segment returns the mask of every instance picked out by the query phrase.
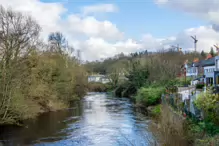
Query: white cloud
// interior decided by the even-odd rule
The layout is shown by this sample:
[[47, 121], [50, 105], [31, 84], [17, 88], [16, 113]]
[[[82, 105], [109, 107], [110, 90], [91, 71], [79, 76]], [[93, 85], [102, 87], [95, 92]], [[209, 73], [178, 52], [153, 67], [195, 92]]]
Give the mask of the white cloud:
[[[47, 38], [48, 34], [53, 31], [60, 31], [64, 33], [67, 37], [69, 39], [69, 43], [74, 45], [75, 49], [80, 49], [83, 54], [83, 59], [88, 60], [96, 60], [102, 58], [111, 57], [118, 53], [124, 52], [126, 54], [142, 50], [146, 50], [155, 51], [162, 48], [167, 46], [179, 44], [184, 50], [189, 49], [193, 49], [193, 41], [190, 37], [190, 35], [196, 35], [198, 40], [199, 40], [197, 46], [198, 51], [204, 50], [209, 51], [210, 47], [214, 44], [219, 42], [219, 33], [214, 30], [219, 30], [218, 24], [212, 27], [208, 26], [203, 26], [196, 28], [192, 28], [180, 31], [176, 36], [172, 36], [165, 38], [156, 38], [150, 34], [146, 34], [142, 36], [141, 40], [135, 40], [132, 38], [126, 38], [123, 32], [120, 31], [115, 24], [107, 20], [103, 21], [99, 20], [93, 16], [89, 15], [73, 14], [69, 12], [66, 14], [67, 10], [62, 3], [45, 3], [38, 0], [0, 0], [0, 4], [6, 7], [11, 6], [15, 10], [27, 13], [33, 16], [42, 27], [43, 31], [42, 33], [42, 37]], [[217, 7], [216, 6], [219, 2], [215, 0], [212, 6], [208, 5], [207, 1], [205, 1], [205, 7], [198, 7], [196, 11], [192, 9], [197, 7], [194, 5], [200, 6], [201, 0], [188, 1], [188, 0], [181, 1], [179, 0], [172, 0], [171, 2], [167, 0], [157, 0], [157, 3], [172, 6], [187, 12], [204, 17], [209, 16], [208, 20], [213, 22], [216, 24], [217, 20], [214, 18], [213, 13], [217, 13]], [[116, 10], [112, 7], [105, 10], [103, 5], [97, 6], [84, 7], [82, 10], [87, 14], [106, 12], [112, 12]], [[209, 0], [209, 4], [212, 0]], [[65, 17], [61, 16], [65, 15]]]
[[201, 52], [203, 50], [208, 52], [213, 45], [217, 43], [219, 43], [219, 33], [213, 29], [212, 28], [211, 26], [201, 26], [197, 28], [190, 28], [183, 31], [179, 33], [175, 36], [175, 40], [169, 42], [169, 43], [174, 44], [178, 44], [185, 50], [194, 50], [194, 43], [192, 38], [190, 37], [195, 35], [197, 35], [196, 36], [198, 40], [197, 47], [197, 51]]
[[187, 13], [191, 13], [192, 15], [197, 16], [201, 18], [203, 18], [213, 23], [219, 24], [219, 18], [218, 20], [219, 12], [219, 1], [217, 0], [155, 0], [156, 3], [161, 5], [165, 5], [169, 7], [174, 8], [174, 9], [183, 11]]
[[100, 37], [109, 40], [119, 40], [123, 38], [123, 33], [119, 31], [117, 27], [109, 21], [105, 20], [106, 21], [99, 21], [92, 16], [82, 17], [81, 17], [77, 15], [70, 15], [67, 20], [66, 24], [69, 32], [75, 34], [83, 34], [87, 36], [88, 37]]
[[[117, 27], [109, 21], [105, 20], [106, 21], [99, 21], [92, 16], [82, 17], [84, 16], [73, 14], [69, 14], [67, 20], [62, 18], [62, 16], [67, 10], [62, 3], [47, 3], [41, 2], [38, 0], [0, 0], [0, 4], [4, 6], [5, 7], [10, 7], [14, 10], [29, 14], [29, 15], [33, 16], [42, 27], [43, 31], [43, 34], [45, 38], [50, 32], [55, 31], [62, 31], [68, 33], [72, 33], [72, 35], [77, 35], [79, 34], [84, 35], [88, 37], [101, 37], [105, 39], [111, 39], [115, 40], [122, 39], [123, 37], [123, 33], [119, 31]], [[95, 6], [91, 6], [91, 10], [87, 6], [88, 11], [94, 10]], [[99, 8], [103, 5], [98, 5], [96, 7], [100, 9], [98, 11], [102, 10]], [[110, 4], [107, 5], [103, 6], [104, 8], [108, 6], [110, 7]], [[113, 8], [109, 8], [108, 8], [107, 12], [108, 11]]]
[[56, 30], [60, 30], [61, 28], [59, 24], [61, 21], [61, 16], [68, 10], [64, 8], [62, 4], [58, 3], [43, 3], [37, 0], [0, 0], [0, 4], [7, 8], [7, 7], [11, 7], [13, 10], [22, 12], [27, 14], [33, 16], [33, 18], [37, 20], [38, 23], [42, 26], [43, 30], [43, 35], [45, 36], [52, 31]]
[[88, 60], [97, 60], [101, 58], [105, 58], [114, 56], [116, 54], [123, 52], [124, 54], [128, 54], [133, 52], [138, 51], [141, 49], [142, 45], [138, 43], [131, 39], [127, 39], [126, 41], [120, 41], [116, 43], [110, 43], [101, 38], [89, 38], [89, 39], [85, 41], [78, 45], [82, 50], [83, 53], [90, 54], [84, 56], [85, 58], [83, 59]]
[[86, 6], [82, 7], [81, 10], [84, 15], [99, 13], [107, 13], [114, 12], [118, 11], [118, 9], [115, 5], [111, 4], [95, 4], [97, 5]]
[[158, 5], [167, 6], [167, 7], [187, 13], [202, 19], [206, 20], [212, 24], [212, 26], [201, 26], [197, 28], [193, 28], [185, 30], [185, 31], [178, 34], [175, 41], [176, 42], [182, 45], [182, 47], [189, 49], [193, 48], [193, 43], [191, 38], [189, 37], [192, 35], [196, 35], [198, 39], [198, 41], [197, 45], [199, 51], [204, 50], [209, 51], [210, 47], [219, 42], [219, 18], [218, 20], [219, 12], [219, 1], [217, 0], [191, 0], [193, 1], [187, 0], [155, 0], [155, 1]]

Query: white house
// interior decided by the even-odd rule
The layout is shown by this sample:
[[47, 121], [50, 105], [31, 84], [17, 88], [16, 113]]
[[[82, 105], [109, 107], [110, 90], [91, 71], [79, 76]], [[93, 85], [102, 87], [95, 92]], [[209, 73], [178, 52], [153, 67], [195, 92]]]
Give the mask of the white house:
[[218, 87], [219, 83], [219, 56], [216, 56], [215, 59], [215, 66], [214, 79], [215, 85], [217, 85]]
[[198, 66], [197, 68], [193, 62], [191, 65], [185, 65], [186, 71], [186, 76], [189, 77], [197, 77], [198, 75]]
[[96, 82], [105, 83], [103, 84], [110, 82], [110, 80], [104, 75], [91, 75], [89, 76], [88, 77], [88, 82]]
[[204, 69], [205, 82], [208, 86], [209, 84], [212, 85], [217, 85], [218, 87], [219, 83], [219, 56], [215, 56], [217, 57], [213, 57], [209, 59], [205, 60], [202, 61], [202, 66]]
[[213, 57], [206, 60], [203, 60], [201, 64], [203, 68], [204, 72], [205, 82], [207, 85], [211, 85], [215, 84], [215, 73], [216, 69], [215, 62], [216, 57]]
[[204, 66], [204, 70], [205, 80], [206, 84], [214, 84], [215, 83], [214, 78], [214, 71], [216, 71], [216, 70], [215, 66], [211, 65], [212, 66]]

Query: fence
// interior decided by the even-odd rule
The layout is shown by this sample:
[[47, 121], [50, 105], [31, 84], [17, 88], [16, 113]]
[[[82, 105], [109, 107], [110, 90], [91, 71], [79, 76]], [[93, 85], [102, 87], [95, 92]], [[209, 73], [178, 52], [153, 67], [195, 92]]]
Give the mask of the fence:
[[186, 114], [186, 116], [188, 116], [194, 119], [199, 121], [200, 120], [201, 120], [203, 116], [202, 115], [201, 109], [200, 111], [196, 106], [195, 107], [194, 100], [195, 100], [197, 95], [196, 94], [194, 95], [189, 95], [188, 99], [183, 100], [182, 97], [182, 95], [178, 93], [174, 93], [172, 94], [163, 94], [162, 97], [162, 104], [167, 104], [172, 107], [175, 111], [177, 111], [182, 114]]

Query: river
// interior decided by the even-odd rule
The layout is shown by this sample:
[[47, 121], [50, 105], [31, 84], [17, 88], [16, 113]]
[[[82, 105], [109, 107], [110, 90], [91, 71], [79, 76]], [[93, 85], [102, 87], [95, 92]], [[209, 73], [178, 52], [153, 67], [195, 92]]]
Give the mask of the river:
[[1, 144], [8, 146], [27, 146], [31, 145], [36, 146], [148, 146], [155, 145], [156, 140], [149, 128], [151, 121], [141, 114], [135, 110], [130, 100], [126, 98], [116, 98], [106, 94], [107, 93], [90, 93], [86, 96], [85, 96], [81, 102], [75, 103], [74, 108], [69, 109], [56, 112], [45, 113], [41, 115], [35, 120], [30, 120], [26, 122], [26, 126], [21, 128], [15, 127], [1, 127], [0, 132], [0, 136]]

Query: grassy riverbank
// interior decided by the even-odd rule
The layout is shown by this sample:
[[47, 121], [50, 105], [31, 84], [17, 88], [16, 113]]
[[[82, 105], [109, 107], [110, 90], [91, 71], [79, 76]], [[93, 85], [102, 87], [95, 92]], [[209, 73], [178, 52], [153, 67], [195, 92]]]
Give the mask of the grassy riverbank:
[[84, 68], [76, 58], [68, 56], [69, 52], [73, 51], [71, 46], [66, 47], [67, 41], [61, 33], [57, 32], [48, 36], [49, 40], [48, 43], [41, 42], [39, 38], [41, 28], [32, 18], [17, 12], [5, 9], [0, 6], [0, 26], [1, 30], [0, 37], [1, 58], [0, 65], [0, 124], [15, 124], [19, 123], [23, 120], [36, 117], [39, 114], [43, 112], [59, 110], [67, 107], [72, 100], [76, 100], [83, 96], [86, 92], [85, 88], [87, 83], [86, 72]]
[[[213, 94], [209, 91], [201, 93], [197, 96], [195, 101], [194, 102], [195, 106], [202, 112], [202, 116], [200, 117], [191, 113], [183, 111], [185, 110], [180, 103], [176, 108], [176, 104], [170, 100], [169, 101], [170, 97], [173, 97], [178, 98], [172, 94], [172, 96], [166, 95], [168, 96], [161, 99], [163, 99], [160, 117], [159, 120], [159, 124], [160, 122], [162, 128], [161, 132], [167, 133], [173, 137], [180, 137], [185, 140], [186, 140], [188, 144], [196, 146], [206, 146], [219, 145], [219, 141], [218, 134], [219, 136], [218, 114], [218, 96], [217, 94]], [[171, 129], [173, 130], [168, 130]]]

